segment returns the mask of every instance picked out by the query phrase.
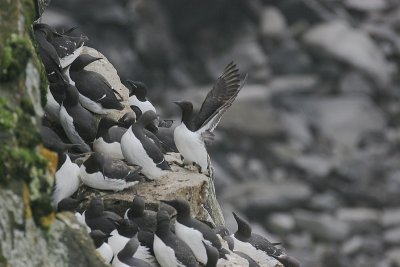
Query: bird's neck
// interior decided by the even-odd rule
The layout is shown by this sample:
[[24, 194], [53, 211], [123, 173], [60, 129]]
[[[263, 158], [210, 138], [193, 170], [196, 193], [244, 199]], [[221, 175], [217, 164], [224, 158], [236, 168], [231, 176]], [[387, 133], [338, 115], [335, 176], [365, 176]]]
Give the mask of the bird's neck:
[[182, 123], [184, 123], [189, 130], [191, 127], [193, 111], [185, 110], [187, 111], [183, 111], [182, 116]]

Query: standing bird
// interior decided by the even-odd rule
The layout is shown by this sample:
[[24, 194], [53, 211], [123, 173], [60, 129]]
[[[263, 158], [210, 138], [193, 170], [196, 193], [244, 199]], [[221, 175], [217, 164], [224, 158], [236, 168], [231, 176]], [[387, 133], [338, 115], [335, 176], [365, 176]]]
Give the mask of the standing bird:
[[205, 143], [213, 138], [213, 132], [226, 110], [230, 107], [243, 86], [245, 79], [240, 85], [239, 70], [233, 62], [228, 64], [223, 73], [218, 79], [211, 91], [207, 95], [202, 105], [200, 110], [196, 116], [193, 115], [193, 104], [187, 101], [173, 102], [181, 108], [182, 112], [182, 123], [174, 129], [174, 140], [178, 150], [184, 158], [184, 164], [194, 163], [200, 166], [200, 172], [205, 173], [208, 169], [208, 156]]
[[73, 212], [78, 221], [81, 225], [85, 227], [88, 233], [91, 231], [89, 227], [88, 227], [82, 214], [76, 211], [78, 207], [81, 202], [87, 200], [86, 198], [76, 199], [75, 199], [68, 197], [69, 198], [65, 198], [60, 201], [57, 206], [57, 212], [61, 212], [66, 211]]
[[58, 135], [50, 128], [46, 126], [42, 125], [40, 128], [43, 145], [48, 149], [57, 152], [65, 152], [70, 149], [75, 148], [79, 148], [81, 144], [70, 144], [64, 143]]
[[122, 218], [118, 215], [113, 212], [109, 211], [104, 211], [104, 204], [101, 198], [93, 197], [90, 202], [87, 210], [83, 212], [83, 214], [86, 223], [91, 230], [101, 230], [106, 234], [110, 234], [117, 227], [118, 223]]
[[116, 93], [122, 98], [120, 95], [101, 74], [93, 71], [86, 70], [83, 68], [95, 61], [102, 59], [91, 56], [87, 54], [82, 54], [72, 63], [70, 70], [70, 76], [74, 82], [80, 94], [79, 100], [84, 107], [94, 113], [99, 114], [106, 114], [113, 110], [120, 110], [124, 109], [124, 105], [119, 102], [123, 101], [117, 99], [114, 93]]
[[100, 230], [95, 230], [89, 233], [93, 241], [96, 248], [96, 250], [102, 257], [103, 258], [105, 263], [110, 263], [113, 257], [113, 253], [111, 247], [106, 242], [106, 241], [109, 236]]
[[140, 247], [139, 242], [136, 238], [131, 238], [126, 244], [124, 248], [120, 251], [114, 259], [112, 263], [112, 267], [155, 267], [155, 265], [149, 263], [136, 257], [136, 254], [139, 247]]
[[161, 267], [174, 267], [178, 266], [193, 267], [198, 267], [199, 265], [193, 253], [188, 245], [174, 234], [170, 231], [170, 218], [168, 212], [162, 210], [157, 213], [157, 230], [155, 234], [154, 239], [153, 247], [156, 258]]
[[152, 111], [156, 114], [156, 110], [155, 108], [148, 100], [146, 96], [147, 94], [147, 88], [145, 84], [141, 82], [136, 81], [126, 80], [129, 85], [129, 104], [131, 108], [135, 113], [137, 118], [138, 118], [147, 111]]
[[96, 138], [93, 143], [93, 150], [96, 152], [103, 153], [109, 156], [109, 157], [122, 160], [124, 158], [122, 154], [121, 147], [120, 143], [123, 135], [127, 130], [126, 128], [120, 127], [121, 123], [111, 118], [107, 117], [103, 117], [100, 121], [98, 126]]
[[152, 232], [156, 232], [157, 222], [157, 214], [155, 211], [149, 210], [145, 210], [145, 201], [143, 197], [139, 196], [135, 196], [132, 202], [132, 204], [130, 208], [126, 210], [124, 217], [125, 218], [130, 220], [137, 224], [141, 230]]
[[60, 122], [66, 134], [70, 141], [77, 144], [81, 144], [80, 149], [84, 152], [90, 152], [91, 150], [90, 146], [86, 143], [91, 143], [95, 139], [97, 131], [97, 127], [95, 119], [91, 113], [81, 106], [79, 102], [79, 94], [77, 89], [72, 85], [66, 84], [65, 94], [65, 98], [61, 106], [60, 113]]
[[158, 146], [146, 134], [144, 128], [151, 123], [155, 124], [157, 121], [157, 115], [152, 111], [147, 111], [140, 117], [138, 121], [129, 128], [123, 136], [121, 140], [121, 147], [124, 158], [126, 159], [128, 163], [138, 165], [142, 167], [142, 173], [149, 179], [157, 179], [165, 175], [165, 170], [171, 170]]
[[92, 239], [97, 251], [104, 260], [105, 263], [110, 263], [112, 259], [113, 255], [111, 248], [106, 242], [106, 241], [109, 236], [104, 233], [100, 230], [95, 230], [89, 233], [89, 234]]
[[59, 116], [62, 100], [63, 102], [64, 97], [64, 93], [65, 87], [63, 83], [50, 83], [50, 84], [47, 89], [46, 99], [47, 98], [46, 104], [44, 108], [46, 118], [53, 122], [59, 123]]
[[207, 254], [206, 249], [202, 243], [205, 242], [210, 245], [216, 248], [220, 252], [221, 256], [230, 253], [222, 248], [222, 244], [217, 236], [209, 226], [202, 222], [196, 219], [191, 217], [190, 204], [186, 200], [180, 199], [176, 199], [169, 201], [164, 200], [160, 201], [167, 204], [175, 208], [177, 212], [177, 218], [175, 224], [175, 234], [189, 246], [199, 262], [203, 264], [207, 264]]
[[102, 190], [107, 190], [120, 191], [138, 184], [143, 179], [139, 174], [141, 167], [140, 167], [133, 171], [124, 161], [112, 158], [102, 153], [94, 152], [81, 166], [79, 175], [83, 183], [90, 187]]

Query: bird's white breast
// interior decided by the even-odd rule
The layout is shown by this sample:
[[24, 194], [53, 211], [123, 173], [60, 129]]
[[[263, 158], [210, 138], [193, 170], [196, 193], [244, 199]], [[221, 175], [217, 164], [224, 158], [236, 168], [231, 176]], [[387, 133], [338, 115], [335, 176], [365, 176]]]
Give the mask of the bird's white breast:
[[102, 139], [104, 138], [100, 137], [93, 142], [93, 149], [94, 151], [103, 153], [108, 156], [113, 158], [120, 159], [124, 159], [122, 152], [120, 143], [116, 142], [111, 143], [107, 143]]
[[154, 106], [147, 100], [143, 102], [139, 101], [135, 95], [133, 95], [129, 97], [129, 105], [132, 106], [136, 106], [141, 110], [142, 114], [150, 110], [155, 112], [156, 114], [156, 110]]
[[46, 114], [50, 119], [50, 120], [58, 122], [59, 120], [60, 107], [59, 103], [55, 100], [48, 86], [48, 88], [46, 96], [47, 100], [45, 108]]
[[65, 68], [73, 63], [73, 62], [81, 53], [83, 48], [83, 44], [82, 46], [78, 48], [72, 53], [62, 58], [60, 58], [60, 63], [63, 69], [64, 68]]
[[174, 140], [177, 148], [187, 163], [193, 162], [197, 163], [202, 169], [202, 173], [206, 171], [208, 166], [208, 156], [204, 142], [201, 139], [201, 135], [197, 132], [193, 132], [188, 129], [184, 123], [182, 123], [174, 129]]
[[60, 122], [69, 140], [73, 143], [80, 144], [84, 147], [86, 151], [91, 151], [91, 149], [90, 148], [80, 136], [76, 130], [75, 127], [73, 123], [73, 119], [68, 113], [64, 106], [62, 105], [60, 109]]
[[156, 165], [147, 153], [139, 139], [133, 134], [131, 127], [130, 127], [123, 136], [121, 140], [121, 147], [122, 153], [124, 157], [129, 163], [141, 166], [143, 171], [140, 171], [150, 179], [156, 179], [161, 177], [165, 173], [160, 169]]
[[175, 224], [175, 231], [176, 235], [188, 245], [194, 254], [197, 260], [205, 265], [206, 265], [207, 261], [207, 255], [206, 250], [202, 241], [204, 241], [210, 245], [211, 245], [211, 243], [203, 238], [203, 236], [201, 232], [195, 229], [186, 226], [176, 221]]
[[174, 250], [166, 245], [157, 235], [154, 235], [153, 249], [157, 260], [162, 267], [172, 267], [183, 266], [176, 258]]
[[111, 233], [112, 236], [108, 238], [108, 243], [112, 249], [112, 250], [115, 256], [116, 255], [124, 248], [126, 244], [129, 240], [129, 238], [125, 237], [120, 235], [117, 230], [113, 230]]
[[274, 261], [276, 260], [272, 258], [267, 255], [264, 251], [260, 250], [257, 249], [247, 242], [243, 242], [235, 238], [233, 234], [230, 236], [233, 238], [234, 242], [234, 250], [240, 251], [246, 254], [257, 262], [261, 267], [265, 266], [266, 267], [271, 265], [267, 264], [272, 260]]
[[99, 253], [104, 259], [105, 263], [110, 263], [112, 259], [113, 255], [112, 249], [111, 248], [107, 243], [103, 243], [100, 247], [95, 250], [99, 252]]
[[68, 154], [64, 163], [56, 173], [55, 176], [55, 185], [53, 195], [53, 202], [55, 206], [63, 199], [69, 197], [79, 188], [80, 180], [78, 175], [79, 173], [79, 166], [74, 163], [70, 160]]

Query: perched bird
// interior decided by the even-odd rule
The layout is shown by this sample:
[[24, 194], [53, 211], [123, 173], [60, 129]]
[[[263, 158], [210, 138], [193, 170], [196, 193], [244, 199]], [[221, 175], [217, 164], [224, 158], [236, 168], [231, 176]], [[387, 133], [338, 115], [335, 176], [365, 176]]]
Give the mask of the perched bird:
[[198, 261], [197, 263], [196, 258], [188, 245], [174, 234], [170, 231], [170, 219], [169, 215], [166, 211], [162, 210], [157, 213], [157, 230], [155, 234], [154, 239], [153, 247], [156, 258], [161, 267], [173, 267], [180, 266], [191, 267], [195, 267], [199, 266]]
[[129, 128], [123, 136], [121, 140], [121, 149], [124, 156], [128, 163], [138, 165], [142, 167], [142, 173], [149, 179], [156, 179], [162, 177], [165, 173], [166, 170], [171, 170], [162, 153], [157, 145], [146, 134], [144, 127], [151, 123], [157, 122], [157, 115], [152, 111], [147, 111], [140, 117], [138, 121]]
[[42, 31], [46, 32], [46, 39], [55, 49], [60, 62], [61, 67], [65, 68], [71, 64], [80, 54], [82, 51], [84, 43], [89, 39], [85, 36], [76, 37], [68, 35], [69, 31], [63, 33], [59, 33], [53, 28], [46, 24], [40, 23], [36, 23], [34, 26], [35, 33], [37, 31]]
[[300, 267], [300, 262], [296, 259], [295, 258], [285, 254], [281, 254], [283, 255], [270, 255], [277, 260], [281, 263], [282, 263], [284, 267]]
[[121, 123], [111, 118], [107, 117], [103, 117], [100, 121], [98, 126], [96, 138], [93, 143], [93, 150], [96, 152], [103, 153], [107, 155], [112, 158], [119, 159], [124, 159], [121, 149], [121, 145], [120, 143], [123, 135], [127, 130], [126, 128], [120, 127]]
[[126, 80], [129, 85], [129, 104], [131, 108], [135, 113], [137, 118], [138, 118], [147, 111], [152, 111], [155, 113], [157, 113], [155, 108], [148, 100], [146, 96], [147, 94], [147, 88], [145, 84], [141, 82], [136, 81]]
[[235, 250], [234, 247], [234, 241], [232, 237], [231, 237], [228, 229], [224, 226], [217, 226], [214, 230], [214, 231], [219, 237], [227, 242], [229, 250], [241, 257], [247, 261], [249, 267], [260, 267], [260, 265], [253, 259], [248, 255], [241, 251]]
[[90, 146], [86, 143], [91, 143], [95, 139], [97, 131], [97, 127], [95, 119], [91, 113], [81, 106], [79, 102], [79, 94], [76, 88], [72, 85], [67, 84], [65, 92], [65, 98], [61, 106], [60, 113], [60, 122], [66, 134], [70, 141], [77, 144], [81, 144], [80, 148], [83, 152], [87, 152], [91, 151]]
[[82, 214], [76, 211], [78, 207], [81, 202], [87, 200], [86, 198], [75, 199], [68, 197], [69, 198], [65, 198], [60, 201], [57, 206], [57, 212], [67, 211], [72, 212], [73, 212], [78, 221], [81, 225], [85, 227], [88, 233], [91, 231], [89, 227], [88, 227]]
[[[128, 241], [132, 238], [136, 237], [138, 230], [138, 226], [134, 223], [128, 219], [122, 219], [118, 224], [116, 229], [111, 232], [111, 235], [108, 240], [108, 243], [111, 247], [113, 251], [114, 255], [117, 255], [124, 247]], [[135, 253], [135, 257], [139, 259], [143, 260], [149, 263], [154, 264], [156, 261], [153, 255], [149, 251], [149, 249], [145, 246], [139, 245]]]
[[[264, 242], [263, 237], [259, 238], [251, 238], [251, 228], [249, 224], [239, 217], [233, 212], [235, 218], [238, 223], [238, 229], [236, 233], [231, 235], [233, 251], [237, 252], [237, 251], [241, 252], [245, 254], [255, 261], [260, 265], [273, 261], [275, 261], [268, 253], [261, 248], [267, 249], [275, 255], [279, 255], [283, 254], [281, 250], [275, 247], [273, 243], [268, 242]], [[252, 243], [248, 242], [251, 241]]]
[[53, 187], [52, 199], [55, 206], [63, 199], [69, 197], [75, 193], [78, 189], [80, 184], [79, 171], [79, 166], [73, 162], [71, 160], [67, 153], [63, 151], [58, 151], [58, 164], [55, 176]]
[[[84, 107], [94, 113], [101, 114], [106, 114], [113, 110], [120, 110], [124, 109], [124, 105], [121, 103], [122, 97], [120, 95], [101, 74], [93, 71], [85, 70], [84, 67], [95, 61], [102, 59], [91, 56], [87, 54], [82, 54], [72, 63], [70, 70], [70, 76], [79, 92], [80, 95], [79, 100]], [[116, 93], [121, 97], [119, 101], [114, 93]]]
[[143, 180], [139, 173], [141, 170], [141, 166], [134, 170], [128, 166], [127, 166], [125, 162], [121, 160], [112, 158], [102, 153], [95, 152], [81, 165], [79, 175], [83, 183], [90, 187], [102, 190], [107, 190], [120, 191], [133, 186]]
[[52, 30], [47, 27], [42, 27], [42, 24], [34, 24], [33, 27], [35, 38], [38, 45], [39, 51], [40, 56], [44, 65], [49, 81], [53, 82], [57, 80], [57, 75], [62, 72], [62, 68], [59, 57], [55, 48], [49, 40], [52, 35]]
[[253, 234], [250, 224], [242, 218], [241, 218], [233, 211], [233, 215], [237, 223], [238, 227], [237, 231], [235, 232], [234, 237], [238, 240], [249, 243], [254, 247], [265, 252], [270, 256], [274, 255], [277, 256], [285, 254], [283, 251], [275, 246], [276, 244], [272, 243], [262, 236], [254, 233]]
[[[137, 81], [126, 80], [129, 85], [129, 104], [131, 108], [135, 113], [137, 118], [138, 118], [147, 111], [152, 111], [157, 113], [156, 109], [149, 101], [147, 98], [147, 88], [145, 84]], [[174, 122], [172, 120], [160, 120], [158, 126], [159, 127], [170, 128]], [[154, 134], [154, 127], [147, 130], [151, 130]]]
[[137, 249], [140, 247], [139, 242], [136, 238], [131, 238], [126, 244], [124, 248], [120, 251], [114, 259], [112, 265], [114, 267], [152, 267], [157, 266], [147, 262], [136, 257]]
[[239, 71], [232, 61], [225, 69], [223, 73], [218, 79], [211, 91], [207, 95], [202, 105], [200, 110], [196, 116], [193, 115], [193, 104], [187, 101], [173, 102], [181, 108], [182, 112], [182, 123], [174, 129], [174, 140], [178, 150], [184, 158], [184, 164], [194, 163], [200, 166], [200, 172], [205, 173], [208, 169], [208, 156], [205, 143], [213, 138], [213, 132], [226, 110], [230, 107], [243, 86], [244, 82], [240, 85], [239, 75]]
[[99, 230], [103, 231], [107, 235], [111, 233], [117, 227], [118, 223], [122, 218], [118, 215], [113, 212], [109, 211], [104, 211], [104, 204], [101, 198], [93, 197], [90, 202], [88, 208], [83, 213], [84, 218], [86, 223], [91, 230]]
[[143, 197], [139, 196], [135, 196], [132, 202], [132, 204], [130, 208], [125, 211], [124, 218], [125, 218], [130, 220], [137, 224], [141, 230], [152, 232], [156, 232], [157, 222], [157, 213], [154, 211], [149, 210], [145, 210], [145, 201]]
[[46, 126], [42, 125], [41, 127], [40, 125], [40, 129], [43, 145], [48, 149], [57, 152], [65, 152], [73, 148], [79, 148], [81, 144], [70, 144], [64, 143], [58, 135], [50, 128]]
[[96, 248], [96, 251], [101, 255], [104, 260], [105, 263], [110, 263], [113, 257], [113, 253], [111, 247], [106, 242], [106, 241], [109, 236], [100, 230], [93, 230], [93, 231], [89, 233], [93, 241]]
[[47, 99], [45, 107], [44, 106], [45, 115], [50, 121], [54, 122], [59, 123], [59, 116], [62, 100], [63, 102], [64, 97], [64, 93], [65, 87], [63, 83], [50, 83], [50, 84], [47, 89], [46, 99], [47, 97]]
[[189, 246], [198, 261], [203, 264], [207, 264], [207, 254], [206, 249], [203, 244], [203, 241], [213, 246], [220, 252], [221, 256], [225, 255], [230, 253], [223, 249], [220, 240], [210, 227], [204, 223], [196, 219], [191, 217], [190, 205], [188, 201], [181, 199], [169, 200], [171, 201], [162, 200], [162, 202], [167, 204], [175, 208], [177, 212], [177, 218], [175, 224], [175, 234]]

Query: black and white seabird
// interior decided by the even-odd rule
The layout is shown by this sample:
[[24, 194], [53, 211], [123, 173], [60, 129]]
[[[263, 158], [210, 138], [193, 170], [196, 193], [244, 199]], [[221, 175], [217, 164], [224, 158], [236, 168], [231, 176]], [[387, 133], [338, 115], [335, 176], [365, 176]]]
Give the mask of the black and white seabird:
[[61, 83], [51, 83], [48, 87], [46, 97], [47, 99], [45, 107], [44, 106], [45, 116], [51, 121], [57, 123], [59, 123], [59, 116], [61, 105], [62, 102], [64, 98], [65, 84]]
[[67, 153], [63, 151], [58, 151], [58, 164], [55, 176], [53, 187], [52, 199], [55, 206], [63, 199], [69, 197], [75, 193], [78, 189], [80, 184], [79, 171], [79, 166], [73, 162], [71, 160]]
[[96, 248], [96, 250], [102, 257], [103, 258], [105, 263], [110, 263], [113, 257], [113, 252], [110, 246], [106, 242], [106, 241], [109, 236], [100, 230], [94, 230], [89, 233], [93, 241]]
[[[114, 255], [117, 255], [124, 247], [128, 241], [132, 238], [136, 237], [138, 233], [138, 226], [134, 223], [128, 219], [124, 219], [119, 221], [116, 229], [111, 232], [111, 236], [108, 240], [108, 243], [111, 247], [113, 251]], [[149, 249], [145, 246], [140, 245], [137, 249], [135, 253], [134, 257], [145, 261], [152, 264], [156, 263], [154, 256], [150, 253]]]
[[135, 113], [137, 118], [138, 118], [147, 111], [152, 111], [157, 114], [155, 107], [148, 101], [147, 96], [147, 88], [145, 84], [141, 82], [137, 81], [126, 80], [129, 85], [129, 104], [131, 108]]
[[138, 184], [138, 183], [144, 179], [139, 174], [141, 166], [134, 170], [127, 165], [124, 161], [112, 158], [102, 153], [95, 152], [81, 165], [79, 175], [83, 183], [90, 187], [102, 190], [107, 190], [120, 191]]
[[199, 265], [192, 251], [188, 245], [174, 234], [170, 231], [170, 217], [167, 211], [162, 210], [157, 213], [157, 230], [155, 234], [154, 239], [153, 247], [156, 258], [161, 267], [174, 267], [178, 266], [193, 267], [198, 267]]
[[220, 251], [221, 255], [229, 254], [229, 252], [224, 250], [220, 241], [218, 237], [210, 227], [204, 223], [196, 219], [191, 217], [190, 204], [186, 200], [180, 199], [170, 200], [170, 201], [163, 200], [161, 201], [175, 208], [177, 212], [177, 218], [175, 224], [175, 234], [189, 246], [198, 261], [203, 264], [207, 264], [207, 254], [206, 249], [203, 244], [203, 242], [213, 246]]
[[97, 197], [93, 197], [90, 202], [88, 208], [84, 211], [83, 215], [86, 223], [91, 230], [95, 230], [97, 229], [102, 231], [106, 234], [110, 234], [117, 227], [118, 223], [122, 218], [118, 215], [113, 212], [109, 211], [104, 211], [104, 204], [101, 198]]
[[230, 235], [229, 230], [224, 226], [218, 226], [214, 229], [213, 229], [215, 233], [220, 237], [218, 238], [225, 240], [228, 246], [228, 249], [237, 255], [241, 257], [247, 261], [248, 263], [248, 267], [260, 267], [260, 265], [253, 259], [248, 255], [241, 251], [235, 250], [234, 247], [234, 240]]
[[208, 169], [208, 156], [205, 144], [210, 139], [212, 139], [214, 130], [218, 124], [226, 110], [230, 107], [244, 85], [244, 81], [240, 85], [239, 71], [235, 64], [232, 62], [226, 66], [223, 73], [218, 79], [211, 91], [207, 95], [202, 105], [200, 110], [196, 116], [193, 115], [193, 103], [186, 101], [174, 102], [182, 109], [182, 123], [174, 129], [174, 140], [178, 150], [184, 158], [184, 163], [195, 163], [199, 165], [201, 172], [206, 173]]
[[88, 40], [87, 36], [83, 36], [77, 37], [68, 35], [69, 31], [63, 33], [59, 33], [53, 28], [46, 24], [40, 23], [35, 23], [34, 26], [35, 31], [42, 31], [46, 32], [47, 41], [53, 46], [56, 51], [58, 57], [62, 68], [65, 68], [71, 64], [81, 53], [83, 48], [84, 42]]
[[68, 197], [63, 199], [58, 203], [57, 208], [57, 212], [61, 212], [66, 211], [73, 212], [78, 221], [81, 225], [85, 227], [88, 233], [90, 232], [90, 228], [87, 225], [81, 213], [77, 212], [77, 209], [80, 203], [83, 201], [88, 200], [85, 198], [75, 199]]
[[126, 244], [124, 247], [117, 255], [114, 259], [112, 265], [114, 267], [154, 267], [156, 266], [136, 257], [137, 251], [140, 246], [139, 241], [135, 238], [131, 238]]
[[132, 204], [130, 208], [125, 211], [124, 218], [125, 218], [130, 220], [137, 224], [141, 230], [152, 232], [156, 232], [157, 222], [157, 212], [150, 210], [145, 210], [145, 201], [143, 197], [139, 196], [135, 196], [132, 202]]
[[120, 144], [123, 134], [128, 130], [123, 127], [119, 127], [121, 123], [111, 118], [107, 117], [103, 117], [100, 121], [98, 126], [96, 138], [93, 143], [93, 150], [96, 152], [103, 153], [107, 155], [112, 158], [120, 159], [124, 159], [121, 149], [121, 144]]
[[51, 30], [45, 27], [41, 27], [41, 24], [34, 24], [33, 27], [35, 38], [38, 45], [39, 51], [40, 56], [45, 67], [46, 73], [50, 82], [53, 82], [57, 80], [57, 75], [62, 72], [62, 67], [56, 50], [54, 46], [50, 43], [49, 38], [52, 34]]
[[73, 148], [79, 148], [81, 144], [70, 144], [64, 143], [58, 135], [50, 128], [46, 126], [42, 125], [41, 127], [40, 125], [40, 129], [43, 145], [48, 149], [57, 152], [65, 152]]
[[60, 122], [69, 140], [73, 143], [77, 144], [81, 144], [80, 149], [84, 152], [90, 152], [92, 148], [87, 144], [90, 143], [95, 139], [97, 131], [97, 125], [95, 119], [91, 113], [81, 106], [79, 102], [79, 94], [77, 89], [73, 85], [67, 84], [65, 92], [65, 98], [61, 106], [60, 113]]
[[144, 128], [151, 123], [157, 122], [157, 115], [152, 111], [147, 111], [140, 117], [138, 121], [129, 128], [123, 136], [121, 140], [121, 149], [124, 157], [128, 163], [138, 165], [142, 167], [142, 173], [149, 179], [157, 179], [165, 175], [165, 170], [171, 170], [170, 167], [166, 161], [163, 154], [158, 146], [146, 134]]
[[238, 229], [235, 233], [230, 236], [233, 241], [233, 249], [244, 253], [250, 257], [254, 260], [260, 265], [266, 262], [270, 262], [276, 260], [271, 257], [271, 255], [277, 255], [275, 256], [286, 254], [280, 249], [275, 247], [275, 245], [264, 238], [264, 237], [251, 233], [251, 228], [249, 224], [243, 219], [239, 217], [234, 213], [235, 220], [236, 220], [238, 224]]
[[70, 70], [70, 76], [78, 90], [80, 94], [79, 100], [84, 107], [94, 113], [99, 114], [106, 114], [113, 110], [120, 110], [124, 109], [124, 105], [121, 103], [122, 99], [118, 100], [114, 93], [117, 93], [121, 97], [119, 94], [101, 74], [93, 71], [85, 70], [84, 67], [97, 60], [103, 59], [91, 56], [87, 54], [82, 54], [72, 63]]

